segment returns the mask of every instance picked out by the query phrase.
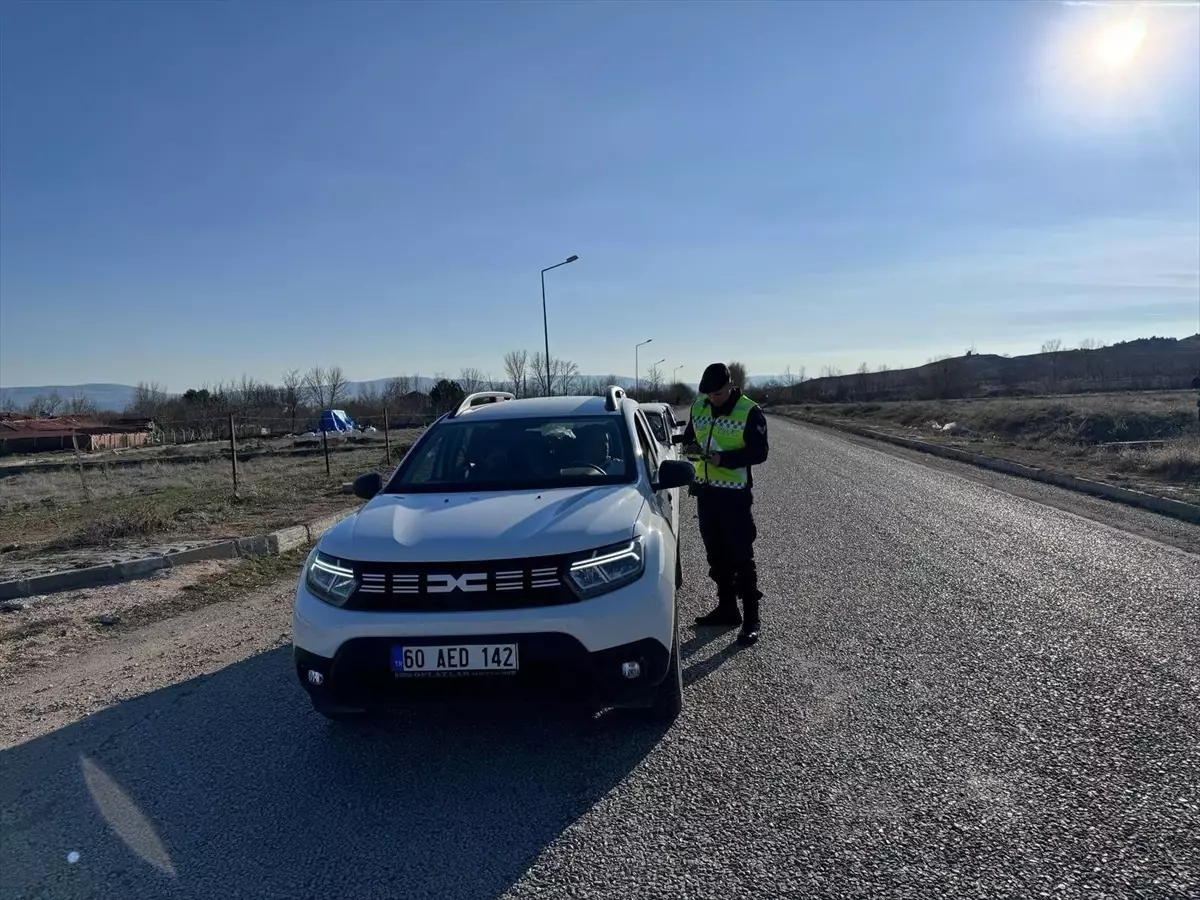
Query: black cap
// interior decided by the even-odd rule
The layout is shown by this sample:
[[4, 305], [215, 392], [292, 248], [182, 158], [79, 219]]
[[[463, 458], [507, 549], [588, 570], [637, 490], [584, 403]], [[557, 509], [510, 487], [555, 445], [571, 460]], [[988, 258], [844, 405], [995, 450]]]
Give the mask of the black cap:
[[716, 392], [727, 385], [731, 379], [730, 371], [725, 363], [712, 363], [705, 369], [699, 384], [699, 392], [705, 394]]

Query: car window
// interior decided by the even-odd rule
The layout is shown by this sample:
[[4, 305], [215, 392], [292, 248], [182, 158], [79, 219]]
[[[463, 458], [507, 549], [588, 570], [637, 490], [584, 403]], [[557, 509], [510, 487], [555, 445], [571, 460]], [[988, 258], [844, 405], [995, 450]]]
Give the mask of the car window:
[[461, 418], [439, 422], [404, 461], [384, 489], [385, 493], [440, 492], [536, 489], [623, 483], [636, 480], [632, 448], [620, 418], [614, 415], [489, 419], [472, 419], [469, 413]]
[[651, 437], [645, 422], [647, 417], [640, 412], [634, 416], [638, 440], [645, 458], [651, 480], [656, 480], [660, 461], [657, 442]]
[[656, 412], [646, 413], [647, 420], [653, 432], [655, 438], [662, 443], [668, 443], [668, 438], [667, 427], [663, 416]]

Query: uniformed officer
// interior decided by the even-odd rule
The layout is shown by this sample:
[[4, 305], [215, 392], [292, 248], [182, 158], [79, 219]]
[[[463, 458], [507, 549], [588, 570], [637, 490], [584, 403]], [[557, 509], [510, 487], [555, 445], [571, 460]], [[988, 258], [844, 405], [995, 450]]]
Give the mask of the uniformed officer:
[[[751, 467], [765, 462], [768, 456], [767, 422], [761, 408], [733, 384], [728, 366], [716, 362], [705, 369], [686, 429], [675, 441], [685, 445], [685, 454], [694, 462], [695, 476], [690, 492], [696, 499], [700, 531], [705, 546], [710, 575], [717, 587], [717, 607], [695, 621], [700, 626], [742, 626], [737, 640], [746, 645], [757, 641], [761, 630], [760, 601], [753, 547], [757, 532], [751, 508], [753, 504]], [[742, 614], [738, 610], [737, 598], [742, 600]]]

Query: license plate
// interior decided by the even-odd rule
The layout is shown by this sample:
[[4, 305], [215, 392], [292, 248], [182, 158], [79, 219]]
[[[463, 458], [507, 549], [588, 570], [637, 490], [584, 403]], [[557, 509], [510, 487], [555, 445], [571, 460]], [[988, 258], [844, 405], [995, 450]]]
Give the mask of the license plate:
[[392, 651], [392, 668], [395, 676], [446, 676], [485, 673], [503, 674], [517, 672], [519, 665], [517, 644], [468, 644], [464, 645], [425, 646], [393, 646]]

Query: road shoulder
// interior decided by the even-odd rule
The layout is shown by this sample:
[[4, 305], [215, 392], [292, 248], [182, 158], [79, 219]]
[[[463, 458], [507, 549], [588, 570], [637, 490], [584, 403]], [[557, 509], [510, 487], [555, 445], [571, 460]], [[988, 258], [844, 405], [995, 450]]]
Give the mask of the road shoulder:
[[[26, 612], [4, 614], [4, 625], [10, 631], [41, 622], [30, 635], [6, 641], [6, 664], [0, 673], [0, 749], [6, 749], [46, 734], [121, 702], [182, 681], [213, 673], [235, 662], [287, 643], [290, 639], [290, 613], [295, 577], [281, 578], [278, 572], [249, 571], [245, 560], [238, 564], [202, 564], [177, 571], [159, 582], [142, 582], [95, 590], [89, 598], [57, 601], [58, 609], [40, 606]], [[120, 616], [112, 627], [98, 624], [101, 614]], [[11, 618], [36, 613], [41, 618], [24, 622]]]
[[1200, 554], [1200, 527], [1149, 511], [1129, 507], [1119, 503], [984, 469], [835, 429], [778, 416], [772, 416], [774, 427], [808, 428], [823, 434], [888, 456], [901, 458], [944, 473], [983, 484], [1011, 494], [1079, 516], [1093, 522], [1154, 541], [1167, 547], [1193, 554]]

